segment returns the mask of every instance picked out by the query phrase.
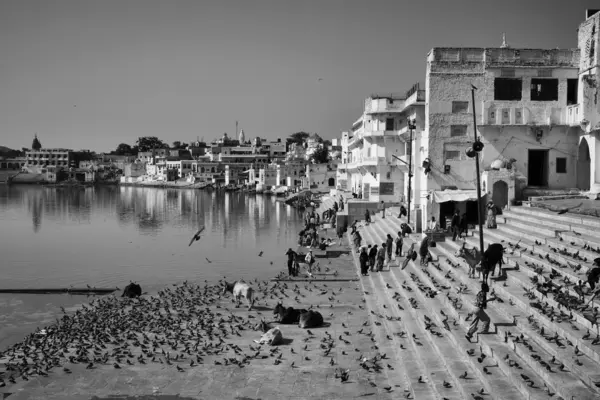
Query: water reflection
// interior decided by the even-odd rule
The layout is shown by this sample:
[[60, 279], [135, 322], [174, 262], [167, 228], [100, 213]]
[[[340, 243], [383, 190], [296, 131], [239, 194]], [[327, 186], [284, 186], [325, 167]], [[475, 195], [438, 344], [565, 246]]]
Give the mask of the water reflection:
[[[37, 186], [1, 186], [0, 191], [0, 220], [6, 228], [0, 231], [0, 249], [5, 256], [8, 272], [2, 286], [13, 284], [32, 286], [53, 282], [60, 285], [77, 283], [120, 284], [123, 278], [159, 285], [166, 279], [195, 278], [200, 274], [209, 278], [217, 278], [230, 273], [252, 277], [258, 273], [277, 273], [284, 261], [283, 248], [293, 247], [300, 220], [294, 210], [270, 197], [248, 195], [238, 192], [209, 192], [189, 190], [123, 187], [104, 187], [80, 189], [49, 188]], [[188, 249], [189, 238], [202, 225], [206, 226], [205, 237]], [[268, 259], [254, 257], [258, 250], [266, 250], [275, 266], [269, 268]], [[206, 256], [216, 261], [209, 265], [202, 264]], [[25, 221], [32, 221], [34, 227], [27, 232]], [[33, 277], [27, 277], [23, 271], [28, 271]]]

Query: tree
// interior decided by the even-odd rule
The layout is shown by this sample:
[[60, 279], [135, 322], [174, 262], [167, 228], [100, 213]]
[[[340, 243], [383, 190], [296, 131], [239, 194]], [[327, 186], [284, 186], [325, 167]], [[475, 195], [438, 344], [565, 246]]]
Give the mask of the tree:
[[331, 147], [332, 145], [332, 144], [331, 140], [327, 139], [328, 140], [323, 140], [323, 142], [322, 142], [325, 147]]
[[327, 163], [329, 160], [329, 152], [327, 148], [323, 146], [319, 146], [311, 155], [311, 159], [314, 163], [319, 164]]
[[148, 136], [146, 137], [141, 137], [136, 141], [136, 145], [141, 153], [142, 152], [152, 151], [152, 149], [168, 148], [168, 145], [161, 140], [156, 137], [152, 136]]
[[172, 144], [172, 148], [175, 149], [179, 149], [181, 146], [181, 141], [174, 141]]
[[302, 144], [310, 135], [310, 134], [306, 132], [301, 131], [299, 132], [293, 133], [287, 140], [288, 143], [295, 143]]
[[115, 151], [113, 153], [116, 155], [126, 155], [133, 154], [133, 150], [131, 146], [128, 144], [124, 143], [120, 143], [117, 147]]

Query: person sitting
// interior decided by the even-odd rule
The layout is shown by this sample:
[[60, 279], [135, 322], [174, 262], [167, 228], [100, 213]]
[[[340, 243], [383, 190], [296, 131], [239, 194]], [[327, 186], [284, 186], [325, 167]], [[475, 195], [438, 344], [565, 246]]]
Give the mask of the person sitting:
[[319, 249], [322, 250], [326, 250], [327, 246], [326, 240], [325, 238], [321, 238], [321, 241], [319, 245]]
[[433, 232], [438, 231], [440, 227], [439, 228], [439, 224], [434, 216], [433, 217], [432, 215], [431, 220], [428, 225], [428, 229]]

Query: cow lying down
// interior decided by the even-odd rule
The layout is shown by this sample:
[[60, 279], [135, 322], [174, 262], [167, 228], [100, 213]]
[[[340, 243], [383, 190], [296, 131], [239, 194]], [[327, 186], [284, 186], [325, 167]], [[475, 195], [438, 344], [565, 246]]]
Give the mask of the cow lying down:
[[121, 297], [135, 298], [141, 296], [142, 294], [142, 290], [140, 285], [133, 282], [132, 282], [126, 286]]
[[299, 309], [295, 309], [291, 307], [286, 308], [280, 303], [274, 308], [274, 315], [277, 315], [280, 323], [285, 324], [294, 324], [298, 323], [299, 327], [305, 329], [318, 327], [322, 326], [324, 321], [322, 315], [318, 312], [311, 310]]

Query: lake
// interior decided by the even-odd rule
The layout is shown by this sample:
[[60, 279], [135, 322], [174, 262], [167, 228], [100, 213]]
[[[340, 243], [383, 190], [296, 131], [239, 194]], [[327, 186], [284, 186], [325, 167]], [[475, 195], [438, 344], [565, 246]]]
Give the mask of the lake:
[[[155, 291], [167, 285], [185, 280], [213, 283], [225, 276], [229, 279], [268, 279], [287, 269], [285, 252], [290, 247], [295, 248], [302, 222], [301, 213], [271, 197], [233, 192], [226, 192], [110, 186], [80, 189], [50, 188], [39, 186], [0, 185], [0, 253], [2, 269], [1, 288], [94, 287], [123, 287], [131, 281], [137, 281], [145, 291]], [[0, 349], [20, 339], [32, 330], [53, 320], [60, 312], [60, 307], [88, 301], [87, 296], [53, 295], [22, 295], [0, 294]], [[188, 246], [191, 238], [201, 225], [206, 227], [200, 240]]]

